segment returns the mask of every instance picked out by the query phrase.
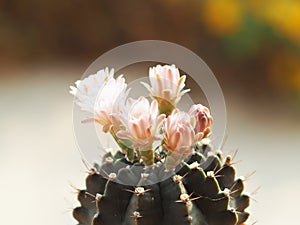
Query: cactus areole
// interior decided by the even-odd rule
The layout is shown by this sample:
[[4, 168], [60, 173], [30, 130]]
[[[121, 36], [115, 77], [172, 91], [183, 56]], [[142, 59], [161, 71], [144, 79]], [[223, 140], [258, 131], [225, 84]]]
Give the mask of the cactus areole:
[[73, 210], [73, 215], [80, 225], [229, 225], [244, 224], [250, 214], [245, 210], [249, 205], [249, 196], [243, 193], [244, 189], [244, 180], [236, 177], [236, 171], [233, 165], [231, 156], [223, 156], [221, 151], [215, 151], [210, 144], [211, 129], [213, 124], [213, 118], [208, 108], [200, 104], [196, 104], [186, 111], [182, 111], [177, 108], [177, 104], [188, 89], [184, 89], [186, 76], [180, 74], [175, 65], [158, 65], [149, 69], [149, 76], [150, 84], [142, 83], [150, 92], [151, 100], [143, 96], [136, 99], [128, 98], [129, 92], [135, 90], [129, 90], [123, 76], [114, 78], [114, 70], [106, 68], [82, 80], [76, 82], [70, 92], [75, 96], [75, 101], [80, 108], [87, 113], [88, 118], [83, 121], [96, 123], [101, 126], [103, 132], [113, 137], [119, 148], [108, 151], [103, 157], [101, 164], [94, 164], [86, 178], [86, 189], [78, 191], [78, 198], [80, 205]]

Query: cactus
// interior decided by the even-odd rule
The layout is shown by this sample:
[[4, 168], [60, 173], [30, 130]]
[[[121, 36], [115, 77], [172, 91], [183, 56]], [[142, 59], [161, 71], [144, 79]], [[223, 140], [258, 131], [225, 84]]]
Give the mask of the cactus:
[[[81, 204], [81, 206], [74, 209], [73, 214], [78, 221], [80, 225], [153, 225], [157, 224], [168, 225], [172, 224], [185, 225], [228, 225], [243, 224], [249, 215], [245, 210], [249, 205], [249, 196], [243, 194], [244, 183], [242, 178], [235, 179], [235, 169], [232, 165], [230, 156], [227, 156], [223, 164], [221, 154], [209, 154], [211, 151], [210, 146], [202, 144], [201, 148], [194, 153], [187, 161], [183, 163], [183, 167], [169, 177], [161, 182], [153, 184], [150, 180], [158, 173], [166, 173], [163, 164], [158, 163], [158, 166], [148, 174], [144, 166], [137, 166], [136, 163], [119, 163], [125, 161], [125, 155], [118, 151], [115, 155], [109, 153], [104, 156], [104, 162], [101, 167], [95, 166], [90, 172], [86, 179], [86, 190], [80, 190], [78, 194], [78, 199]], [[137, 185], [131, 186], [123, 185], [122, 183], [129, 179]], [[140, 174], [137, 170], [145, 170]]]
[[[183, 113], [176, 109], [176, 104], [184, 92], [182, 83], [186, 77], [177, 77], [178, 83], [175, 87], [177, 94], [168, 89], [168, 95], [163, 89], [160, 94], [155, 88], [148, 87], [154, 100], [151, 104], [146, 99], [140, 98], [131, 104], [129, 110], [121, 110], [118, 117], [107, 108], [100, 108], [101, 113], [94, 115], [93, 120], [101, 124], [104, 132], [111, 133], [121, 148], [115, 152], [109, 151], [103, 156], [101, 164], [96, 164], [89, 170], [89, 174], [86, 179], [86, 190], [78, 190], [78, 200], [81, 205], [73, 210], [73, 215], [80, 225], [169, 225], [173, 224], [182, 225], [229, 225], [244, 224], [250, 214], [244, 210], [249, 206], [250, 200], [249, 196], [243, 193], [244, 187], [244, 179], [235, 177], [236, 173], [231, 156], [222, 157], [222, 151], [215, 151], [211, 145], [209, 139], [212, 120], [208, 109], [200, 104], [194, 105], [188, 113]], [[72, 92], [76, 97], [80, 106], [87, 111], [90, 107], [83, 102], [90, 98], [91, 91], [86, 91], [88, 82], [83, 80], [85, 89], [80, 88], [79, 81], [76, 88], [72, 86]], [[107, 69], [96, 73], [102, 77], [102, 83], [112, 78], [112, 82], [119, 83], [123, 88], [117, 88], [121, 94], [126, 88], [122, 77], [115, 80]], [[158, 66], [152, 70], [158, 75], [167, 71], [169, 77], [175, 73], [172, 82], [176, 82], [176, 77], [179, 73], [175, 67], [164, 67]], [[116, 122], [116, 118], [124, 118], [123, 112], [126, 111], [127, 121], [121, 120]], [[160, 143], [155, 149], [153, 143], [159, 139]], [[84, 97], [77, 96], [78, 92], [82, 93], [86, 90]], [[164, 95], [165, 101], [155, 101]], [[147, 120], [139, 121], [138, 118], [145, 116]], [[168, 107], [164, 107], [162, 102], [168, 102]], [[132, 120], [133, 115], [139, 117]], [[92, 99], [96, 102], [95, 95]], [[145, 110], [141, 114], [139, 110]], [[128, 121], [133, 121], [131, 125]]]

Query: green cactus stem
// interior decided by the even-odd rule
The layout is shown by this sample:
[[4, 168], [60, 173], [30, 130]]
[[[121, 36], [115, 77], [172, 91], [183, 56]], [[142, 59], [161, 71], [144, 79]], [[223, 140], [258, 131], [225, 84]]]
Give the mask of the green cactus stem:
[[[221, 154], [214, 154], [211, 147], [207, 145], [201, 145], [198, 149], [190, 158], [186, 159], [182, 166], [173, 171], [166, 172], [166, 169], [163, 163], [154, 163], [154, 167], [150, 168], [144, 165], [152, 164], [152, 158], [153, 151], [141, 151], [145, 157], [151, 157], [146, 160], [147, 164], [133, 163], [127, 162], [125, 154], [118, 152], [113, 155], [109, 153], [104, 156], [103, 163], [98, 169], [92, 169], [86, 179], [86, 190], [79, 191], [78, 198], [80, 205], [73, 210], [73, 215], [80, 225], [168, 225], [172, 224], [181, 225], [242, 225], [250, 215], [246, 210], [250, 203], [250, 197], [243, 193], [244, 189], [244, 180], [235, 177], [235, 169], [232, 164], [230, 157], [222, 158]], [[164, 179], [157, 179], [160, 174], [164, 175]]]

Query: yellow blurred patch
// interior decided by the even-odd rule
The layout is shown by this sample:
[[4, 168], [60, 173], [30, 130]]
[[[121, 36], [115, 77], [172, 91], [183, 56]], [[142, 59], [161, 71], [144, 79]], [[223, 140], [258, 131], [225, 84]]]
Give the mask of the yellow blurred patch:
[[213, 32], [220, 35], [229, 34], [237, 32], [240, 28], [243, 20], [244, 10], [244, 6], [242, 1], [238, 0], [205, 0], [202, 5], [202, 11], [203, 21], [206, 26]]
[[262, 19], [269, 24], [278, 32], [283, 36], [296, 42], [300, 43], [300, 0], [279, 0], [265, 1], [251, 0], [250, 5], [252, 9], [254, 14]]

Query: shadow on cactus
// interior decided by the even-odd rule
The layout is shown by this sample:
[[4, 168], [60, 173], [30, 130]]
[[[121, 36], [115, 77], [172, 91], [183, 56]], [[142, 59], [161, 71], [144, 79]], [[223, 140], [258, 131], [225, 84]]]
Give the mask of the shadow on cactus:
[[158, 65], [149, 70], [150, 84], [143, 84], [150, 91], [151, 101], [142, 96], [137, 99], [127, 98], [129, 91], [122, 75], [114, 79], [114, 71], [107, 68], [76, 83], [75, 87], [71, 87], [71, 92], [75, 97], [75, 102], [89, 115], [85, 122], [91, 121], [97, 123], [103, 127], [103, 132], [111, 134], [120, 148], [114, 152], [109, 151], [104, 155], [101, 165], [95, 164], [86, 179], [86, 190], [79, 190], [78, 199], [81, 205], [73, 210], [73, 215], [80, 225], [168, 225], [172, 224], [185, 225], [228, 225], [243, 224], [247, 219], [249, 215], [245, 210], [249, 205], [249, 196], [243, 194], [244, 186], [243, 179], [235, 178], [235, 170], [230, 156], [222, 157], [222, 153], [214, 151], [210, 143], [209, 137], [212, 124], [212, 117], [208, 108], [200, 104], [193, 105], [187, 112], [180, 111], [176, 106], [180, 99], [188, 90], [184, 90], [186, 77], [179, 74], [179, 70], [173, 65]]

